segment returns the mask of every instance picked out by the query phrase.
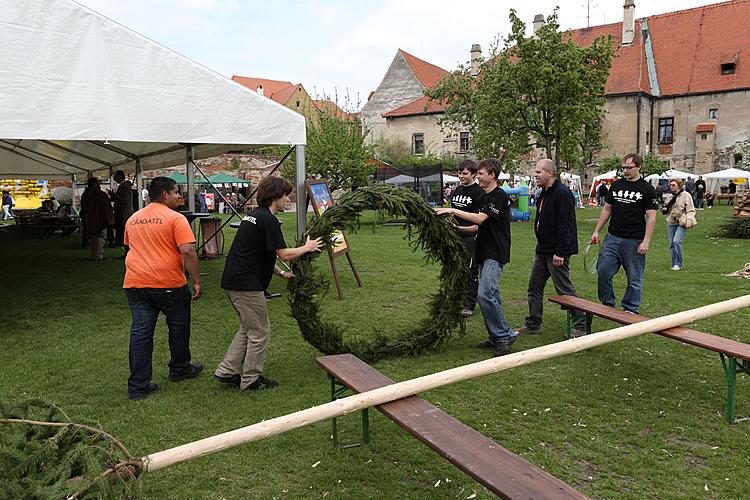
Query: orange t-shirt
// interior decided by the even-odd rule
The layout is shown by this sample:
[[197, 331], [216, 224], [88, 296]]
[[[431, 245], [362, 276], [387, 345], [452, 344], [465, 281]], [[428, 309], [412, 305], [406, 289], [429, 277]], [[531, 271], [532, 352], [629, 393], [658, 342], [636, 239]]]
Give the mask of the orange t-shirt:
[[185, 275], [183, 258], [178, 246], [196, 241], [186, 217], [161, 203], [152, 203], [135, 213], [128, 219], [125, 227], [124, 242], [129, 248], [125, 262], [126, 271], [123, 288], [174, 288], [184, 286], [187, 282]]

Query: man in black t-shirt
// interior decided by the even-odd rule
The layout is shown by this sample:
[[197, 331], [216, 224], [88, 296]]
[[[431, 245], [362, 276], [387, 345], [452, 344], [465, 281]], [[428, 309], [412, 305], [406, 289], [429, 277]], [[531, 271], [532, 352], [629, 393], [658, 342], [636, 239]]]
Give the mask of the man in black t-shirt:
[[607, 235], [600, 249], [597, 263], [599, 300], [605, 305], [615, 307], [615, 300], [612, 279], [622, 266], [626, 272], [628, 284], [621, 303], [623, 310], [638, 314], [641, 304], [645, 261], [656, 221], [656, 193], [652, 185], [641, 178], [640, 171], [643, 161], [639, 155], [631, 153], [625, 156], [622, 163], [623, 177], [612, 184], [591, 238], [591, 243], [599, 243], [599, 232], [611, 216]]
[[270, 333], [265, 292], [274, 273], [288, 280], [294, 278], [293, 273], [282, 270], [274, 264], [277, 257], [284, 261], [293, 260], [309, 252], [319, 251], [323, 243], [320, 238], [312, 240], [308, 237], [304, 245], [294, 248], [287, 248], [280, 228], [281, 222], [274, 216], [289, 204], [293, 185], [285, 179], [269, 176], [260, 181], [257, 193], [257, 208], [244, 217], [228, 254], [221, 282], [240, 320], [240, 326], [213, 378], [222, 383], [238, 387], [242, 390], [256, 391], [276, 387], [279, 383], [263, 376], [264, 355]]
[[[481, 207], [485, 192], [476, 182], [477, 164], [472, 160], [468, 159], [461, 162], [457, 169], [460, 185], [453, 191], [450, 207], [467, 212], [477, 213]], [[461, 238], [468, 254], [470, 270], [464, 307], [460, 315], [467, 317], [472, 315], [477, 301], [478, 285], [478, 264], [475, 258], [476, 234], [462, 234]], [[469, 226], [472, 224], [457, 217], [456, 224], [460, 226]]]
[[478, 213], [473, 213], [453, 208], [438, 208], [434, 210], [438, 215], [451, 214], [470, 223], [470, 226], [456, 226], [462, 234], [477, 234], [475, 257], [479, 265], [479, 277], [478, 300], [489, 336], [488, 340], [479, 345], [495, 349], [494, 356], [500, 356], [509, 352], [511, 345], [515, 342], [517, 335], [509, 325], [502, 310], [499, 284], [504, 265], [510, 261], [510, 203], [507, 194], [497, 183], [501, 170], [500, 160], [486, 159], [479, 163], [477, 171], [477, 179], [485, 194], [482, 205]]

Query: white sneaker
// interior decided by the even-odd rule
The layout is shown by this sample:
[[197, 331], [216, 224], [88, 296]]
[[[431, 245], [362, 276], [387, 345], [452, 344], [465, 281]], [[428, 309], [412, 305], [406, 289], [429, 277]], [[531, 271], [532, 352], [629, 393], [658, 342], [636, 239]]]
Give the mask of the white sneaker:
[[680, 271], [681, 269], [681, 267], [676, 265], [672, 267], [671, 270], [676, 271]]

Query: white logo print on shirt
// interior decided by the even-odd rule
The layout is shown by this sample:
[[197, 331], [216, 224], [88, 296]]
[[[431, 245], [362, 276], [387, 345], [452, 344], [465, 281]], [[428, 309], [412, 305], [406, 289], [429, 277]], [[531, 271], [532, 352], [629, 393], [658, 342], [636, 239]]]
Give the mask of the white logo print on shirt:
[[613, 196], [617, 202], [628, 204], [634, 203], [642, 199], [643, 197], [642, 193], [635, 191], [624, 190], [620, 190], [613, 193]]

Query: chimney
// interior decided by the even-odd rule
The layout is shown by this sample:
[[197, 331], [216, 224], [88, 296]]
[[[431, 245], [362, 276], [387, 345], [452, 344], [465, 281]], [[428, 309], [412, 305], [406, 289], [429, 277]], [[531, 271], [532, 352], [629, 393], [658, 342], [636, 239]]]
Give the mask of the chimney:
[[473, 44], [471, 48], [470, 54], [471, 70], [471, 76], [474, 77], [478, 76], [480, 72], [480, 66], [482, 54], [480, 44]]
[[635, 5], [634, 0], [625, 0], [624, 6], [622, 34], [622, 45], [632, 45], [634, 39], [635, 19], [634, 15], [635, 9]]
[[542, 14], [538, 14], [534, 16], [533, 25], [533, 38], [537, 39], [537, 31], [545, 24], [545, 20], [543, 15]]

